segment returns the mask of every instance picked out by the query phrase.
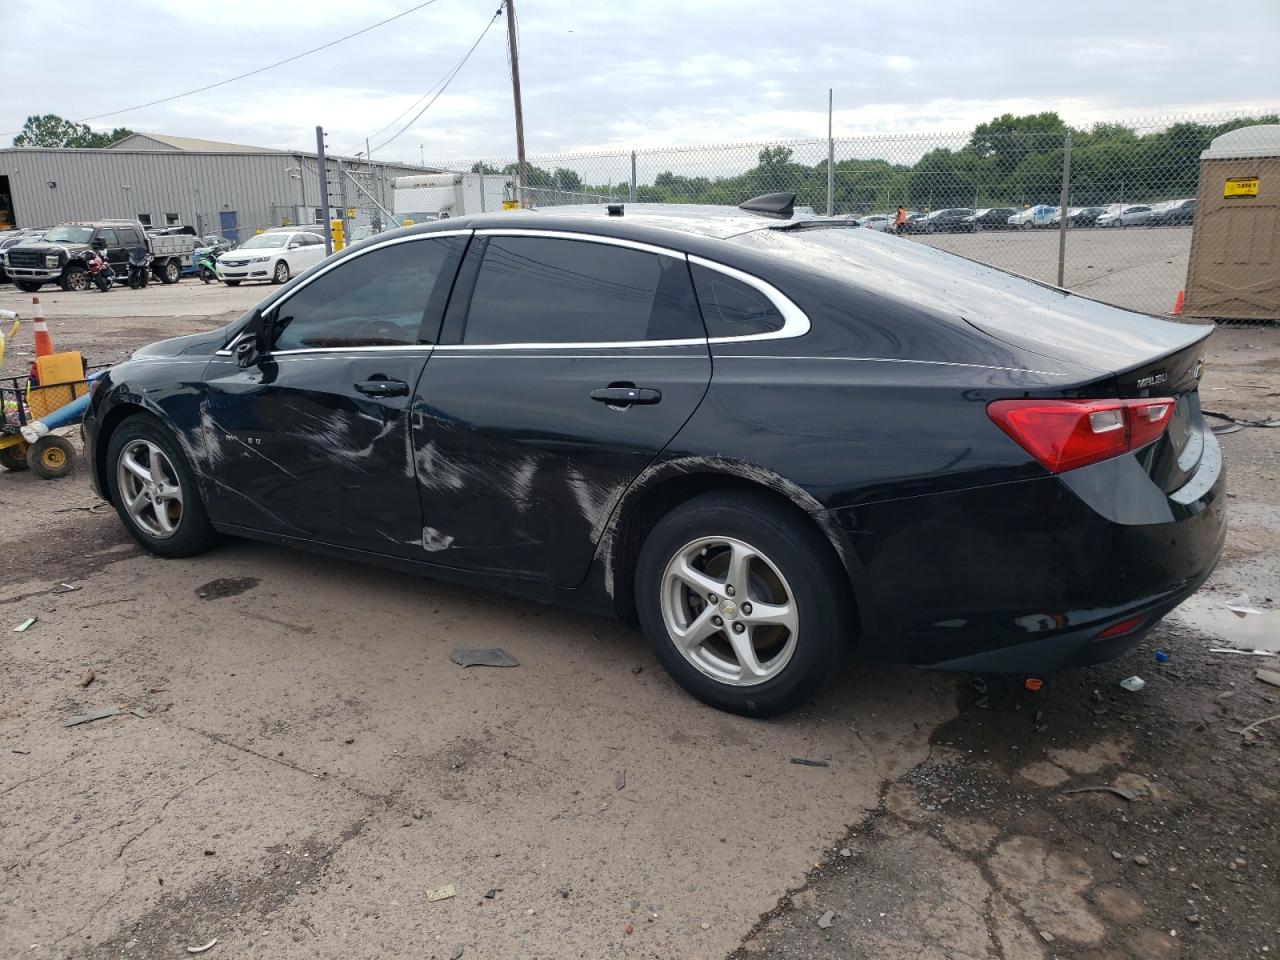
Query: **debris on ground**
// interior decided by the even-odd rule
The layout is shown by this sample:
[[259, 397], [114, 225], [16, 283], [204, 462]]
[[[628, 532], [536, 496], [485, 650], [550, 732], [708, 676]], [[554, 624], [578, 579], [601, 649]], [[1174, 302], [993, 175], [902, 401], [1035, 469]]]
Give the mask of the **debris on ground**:
[[624, 928], [624, 933], [629, 936], [634, 934], [635, 927], [632, 923], [628, 922]]
[[1045, 942], [1050, 943], [1054, 942], [1056, 938], [1053, 934], [1047, 931], [1040, 931], [1039, 934], [1040, 936]]
[[215, 937], [207, 943], [199, 946], [188, 946], [186, 949], [189, 954], [199, 954], [207, 951], [213, 947], [219, 940]]
[[1156, 651], [1154, 655], [1156, 662], [1163, 663], [1168, 663], [1170, 660], [1170, 656], [1167, 652], [1161, 651]]
[[1126, 690], [1132, 692], [1137, 692], [1141, 690], [1145, 687], [1145, 681], [1139, 676], [1135, 675], [1120, 681], [1120, 686]]
[[237, 577], [235, 578], [219, 578], [198, 587], [195, 592], [200, 599], [216, 599], [236, 596], [251, 589], [261, 583], [258, 577]]
[[1256, 721], [1239, 730], [1234, 730], [1231, 732], [1236, 732], [1247, 738], [1249, 738], [1253, 730], [1263, 725], [1280, 719], [1280, 714], [1276, 714]]
[[78, 686], [82, 688], [86, 688], [92, 684], [96, 678], [96, 672], [90, 669], [83, 678], [79, 681]]
[[59, 594], [76, 591], [80, 589], [80, 586], [65, 582], [61, 582], [54, 586], [51, 592], [55, 594]]
[[71, 727], [118, 715], [123, 711], [118, 707], [109, 707], [96, 710], [86, 714], [72, 716], [66, 719], [63, 724], [65, 728]]
[[1266, 669], [1258, 669], [1255, 673], [1255, 678], [1262, 682], [1276, 687], [1280, 687], [1280, 672]]
[[1223, 607], [1232, 612], [1242, 619], [1250, 615], [1260, 615], [1266, 612], [1253, 606], [1248, 593], [1242, 593], [1237, 597], [1222, 603]]
[[821, 915], [817, 921], [817, 925], [822, 929], [826, 929], [832, 926], [835, 914], [834, 911], [828, 910]]
[[451, 651], [449, 659], [456, 664], [463, 667], [478, 666], [503, 667], [516, 667], [520, 665], [519, 661], [500, 648], [488, 648], [472, 649], [456, 648]]
[[130, 708], [129, 713], [133, 716], [140, 719], [148, 719], [150, 716], [149, 712], [140, 708]]
[[830, 766], [830, 762], [825, 760], [818, 760], [796, 757], [791, 757], [790, 763], [798, 765], [814, 767], [821, 767], [825, 768]]
[[458, 960], [463, 956], [465, 949], [465, 944], [456, 944], [452, 949], [450, 956], [450, 960]]
[[485, 892], [483, 896], [488, 899], [492, 900], [496, 898], [496, 894], [503, 889], [495, 887], [489, 889]]
[[13, 632], [24, 632], [35, 623], [36, 623], [38, 618], [34, 617], [29, 617], [14, 627]]
[[437, 889], [428, 891], [426, 895], [429, 902], [436, 902], [452, 898], [456, 896], [456, 891], [453, 884], [447, 884]]
[[617, 772], [615, 779], [615, 783], [616, 789], [620, 791], [625, 788], [627, 780], [626, 770], [622, 769]]
[[1264, 650], [1254, 649], [1220, 648], [1210, 648], [1209, 652], [1221, 654], [1234, 654], [1269, 657], [1276, 655], [1273, 652]]
[[1095, 786], [1089, 786], [1062, 791], [1062, 795], [1071, 795], [1095, 792], [1102, 792], [1111, 793], [1129, 802], [1134, 802], [1147, 795], [1145, 790], [1127, 788], [1114, 785], [1099, 785]]

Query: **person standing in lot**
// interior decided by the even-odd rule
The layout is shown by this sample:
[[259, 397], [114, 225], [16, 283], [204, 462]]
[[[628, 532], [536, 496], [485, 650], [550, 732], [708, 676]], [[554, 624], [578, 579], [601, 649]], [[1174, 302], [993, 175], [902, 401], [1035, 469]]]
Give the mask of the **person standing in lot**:
[[897, 212], [894, 221], [894, 228], [895, 234], [901, 235], [904, 231], [907, 220], [907, 213], [904, 207], [900, 205], [897, 209]]

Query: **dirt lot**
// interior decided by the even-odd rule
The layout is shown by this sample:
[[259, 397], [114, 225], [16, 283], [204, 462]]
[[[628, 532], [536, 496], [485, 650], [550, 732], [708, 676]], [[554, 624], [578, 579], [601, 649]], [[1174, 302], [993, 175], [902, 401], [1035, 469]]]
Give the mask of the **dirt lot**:
[[[1229, 546], [1195, 620], [1169, 621], [1121, 661], [1048, 679], [1035, 695], [1014, 678], [959, 676], [859, 665], [810, 708], [776, 722], [749, 721], [705, 710], [670, 683], [634, 632], [609, 621], [262, 545], [235, 542], [193, 561], [163, 561], [141, 553], [91, 495], [82, 471], [59, 483], [3, 474], [0, 721], [0, 957], [177, 957], [217, 936], [209, 957], [619, 957], [1224, 958], [1274, 956], [1280, 945], [1280, 722], [1236, 732], [1280, 711], [1280, 691], [1253, 678], [1277, 660], [1209, 653], [1219, 642], [1197, 625], [1219, 600], [1245, 591], [1270, 610], [1280, 597], [1280, 434], [1249, 428], [1223, 437], [1232, 494]], [[151, 339], [225, 323], [266, 291], [178, 287], [43, 297], [56, 342], [108, 363]], [[1203, 381], [1204, 407], [1245, 416], [1276, 415], [1280, 406], [1280, 330], [1236, 327], [1216, 331]], [[500, 644], [522, 662], [512, 670], [459, 669], [447, 660], [452, 647]], [[67, 729], [65, 718], [116, 705], [122, 714]], [[1132, 802], [1110, 793], [1065, 791], [1107, 785], [1136, 791]], [[1133, 673], [1148, 681], [1138, 694], [1118, 687]], [[427, 894], [451, 883], [457, 896], [433, 901]], [[0, 307], [27, 299], [3, 292]]]

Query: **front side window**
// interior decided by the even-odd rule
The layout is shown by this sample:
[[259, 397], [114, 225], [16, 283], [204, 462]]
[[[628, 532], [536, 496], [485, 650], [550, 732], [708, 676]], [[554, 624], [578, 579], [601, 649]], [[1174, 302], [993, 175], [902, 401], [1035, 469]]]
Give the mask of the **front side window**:
[[683, 259], [598, 242], [539, 237], [496, 236], [489, 238], [472, 297], [464, 335], [466, 344], [543, 343], [610, 343], [703, 338], [705, 334], [692, 293], [687, 264]]
[[765, 294], [743, 282], [717, 271], [694, 263], [692, 267], [694, 283], [708, 334], [711, 338], [755, 335], [782, 330], [785, 321], [780, 311]]
[[410, 345], [419, 343], [425, 315], [436, 291], [446, 293], [465, 238], [420, 239], [377, 249], [349, 259], [317, 278], [272, 310], [272, 346], [277, 351], [322, 348]]

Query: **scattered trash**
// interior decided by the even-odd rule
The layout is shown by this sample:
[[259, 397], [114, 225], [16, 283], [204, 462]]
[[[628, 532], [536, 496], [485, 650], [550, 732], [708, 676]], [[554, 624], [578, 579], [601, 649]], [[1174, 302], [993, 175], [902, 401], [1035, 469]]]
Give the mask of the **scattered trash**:
[[464, 955], [465, 945], [461, 944], [456, 944], [452, 949], [450, 956], [451, 960], [458, 960]]
[[852, 850], [846, 847], [839, 850], [839, 855], [842, 857], [847, 858], [852, 856]]
[[1156, 662], [1163, 663], [1168, 663], [1170, 660], [1170, 656], [1167, 652], [1161, 651], [1156, 651], [1154, 655]]
[[1031, 692], [1037, 692], [1041, 690], [1043, 685], [1042, 679], [1038, 678], [1027, 678], [1024, 682], [1025, 689]]
[[816, 760], [796, 757], [790, 758], [790, 763], [798, 765], [814, 767], [830, 767], [829, 761], [823, 760]]
[[456, 891], [453, 884], [447, 884], [437, 889], [428, 891], [426, 895], [429, 902], [436, 902], [452, 898], [456, 896]]
[[345, 745], [350, 745], [354, 743], [354, 737], [349, 737], [344, 740]]
[[1232, 731], [1248, 737], [1253, 730], [1263, 725], [1276, 720], [1280, 720], [1280, 713], [1254, 722], [1243, 728], [1237, 731]]
[[700, 923], [700, 929], [705, 931], [710, 929], [710, 924], [706, 922]]
[[832, 926], [835, 914], [834, 911], [827, 910], [818, 919], [817, 924], [821, 929], [826, 929]]
[[38, 618], [34, 617], [30, 617], [20, 623], [14, 628], [13, 632], [24, 632], [35, 623], [36, 623]]
[[1114, 794], [1129, 802], [1134, 802], [1146, 795], [1147, 791], [1139, 789], [1133, 789], [1111, 785], [1097, 785], [1062, 791], [1062, 795], [1070, 795], [1094, 792], [1105, 792]]
[[1280, 687], [1280, 672], [1264, 669], [1258, 669], [1255, 673], [1256, 679], [1272, 686]]
[[494, 887], [487, 890], [483, 895], [487, 899], [492, 900], [496, 898], [496, 894], [503, 889]]
[[96, 710], [86, 714], [73, 716], [66, 719], [62, 725], [66, 728], [118, 715], [122, 712], [119, 707], [108, 707]]
[[206, 944], [198, 946], [188, 946], [186, 949], [189, 954], [199, 954], [207, 951], [213, 947], [219, 940], [215, 937]]
[[1138, 855], [1133, 857], [1133, 863], [1141, 867], [1146, 867], [1150, 866], [1150, 859], [1144, 855]]
[[91, 684], [92, 684], [96, 677], [95, 671], [91, 670], [87, 672], [87, 673], [78, 684], [79, 687], [86, 688]]
[[1131, 692], [1137, 692], [1141, 690], [1145, 687], [1145, 682], [1140, 676], [1132, 676], [1120, 681], [1120, 686]]
[[[1171, 612], [1170, 616], [1201, 630], [1225, 645], [1236, 650], [1280, 652], [1280, 610], [1266, 610], [1258, 608], [1246, 592], [1224, 602], [1207, 594], [1194, 595]], [[1218, 647], [1212, 652], [1223, 652]]]
[[11, 752], [18, 755], [29, 755], [31, 751], [27, 750], [19, 749], [12, 749]]
[[617, 772], [615, 779], [615, 783], [616, 789], [620, 791], [625, 788], [627, 780], [626, 770], [622, 769]]
[[472, 649], [456, 648], [450, 653], [449, 659], [456, 664], [463, 667], [477, 666], [506, 667], [519, 667], [520, 662], [500, 648], [493, 648]]
[[1245, 427], [1268, 428], [1280, 427], [1280, 418], [1258, 419], [1241, 418], [1218, 412], [1203, 410], [1201, 416], [1224, 421], [1222, 427], [1216, 426], [1211, 428], [1214, 433], [1219, 435], [1227, 433], [1233, 433]]
[[57, 594], [72, 592], [80, 589], [80, 587], [66, 582], [62, 582], [55, 585], [51, 592]]
[[1263, 650], [1250, 650], [1231, 648], [1210, 648], [1209, 652], [1223, 654], [1233, 654], [1269, 657], [1277, 655], [1275, 653]]
[[1042, 939], [1046, 942], [1050, 943], [1055, 941], [1055, 936], [1051, 933], [1047, 931], [1040, 931], [1039, 934]]
[[148, 719], [150, 715], [147, 711], [140, 708], [130, 708], [129, 713], [133, 716], [140, 719]]
[[624, 933], [629, 936], [634, 934], [635, 927], [632, 923], [628, 922], [624, 928]]
[[1258, 615], [1266, 612], [1253, 606], [1248, 593], [1243, 593], [1237, 597], [1222, 604], [1225, 609], [1229, 610], [1242, 619], [1250, 615]]

